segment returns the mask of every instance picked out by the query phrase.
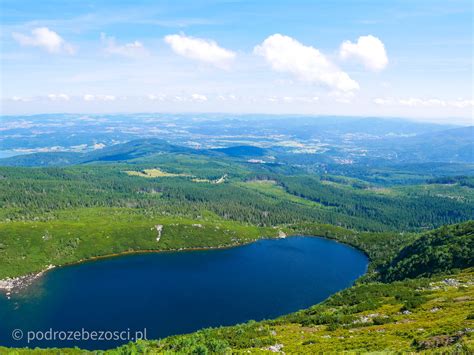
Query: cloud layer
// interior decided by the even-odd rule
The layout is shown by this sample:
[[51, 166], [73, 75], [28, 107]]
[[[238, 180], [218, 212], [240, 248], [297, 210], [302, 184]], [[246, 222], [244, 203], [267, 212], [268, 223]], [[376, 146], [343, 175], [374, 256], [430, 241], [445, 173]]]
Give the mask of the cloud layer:
[[388, 59], [384, 44], [380, 39], [371, 35], [359, 37], [357, 43], [353, 43], [350, 41], [345, 41], [341, 44], [339, 54], [342, 59], [348, 59], [353, 58], [359, 61], [368, 69], [374, 71], [382, 71], [388, 64]]
[[402, 98], [398, 99], [390, 98], [376, 98], [372, 101], [378, 105], [396, 106], [419, 107], [451, 107], [463, 109], [463, 108], [474, 107], [474, 100], [462, 99], [462, 98], [455, 100], [444, 100], [435, 98], [431, 98], [427, 99], [410, 97], [411, 98]]
[[116, 96], [112, 95], [98, 95], [86, 94], [84, 95], [83, 96], [83, 100], [86, 101], [114, 101], [116, 100]]
[[48, 94], [47, 96], [49, 100], [54, 101], [69, 101], [70, 99], [69, 95], [62, 93], [58, 93], [60, 94]]
[[254, 48], [254, 53], [265, 58], [266, 62], [271, 65], [272, 69], [279, 72], [284, 72], [291, 73], [299, 79], [305, 81], [319, 84], [323, 84], [333, 89], [344, 91], [350, 91], [359, 89], [359, 84], [348, 76], [349, 75], [341, 70], [327, 59], [319, 50], [313, 47], [304, 45], [291, 37], [279, 34], [275, 34], [265, 39], [262, 43]]
[[61, 53], [74, 54], [75, 50], [74, 50], [73, 46], [68, 43], [60, 36], [55, 32], [46, 27], [39, 27], [31, 30], [31, 35], [26, 35], [21, 33], [13, 32], [12, 36], [20, 45], [25, 46], [29, 46], [38, 47], [43, 49], [51, 53]]
[[221, 47], [214, 41], [212, 40], [191, 37], [180, 34], [175, 34], [166, 36], [165, 36], [164, 41], [171, 46], [172, 50], [179, 55], [192, 59], [210, 64], [220, 68], [227, 68], [235, 57], [236, 56], [235, 52], [229, 50]]

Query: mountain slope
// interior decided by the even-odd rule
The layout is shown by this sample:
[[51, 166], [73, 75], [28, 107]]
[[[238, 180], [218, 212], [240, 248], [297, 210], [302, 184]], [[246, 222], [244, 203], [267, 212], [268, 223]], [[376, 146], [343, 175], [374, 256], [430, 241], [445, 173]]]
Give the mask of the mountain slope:
[[443, 227], [425, 235], [418, 239], [412, 244], [407, 246], [396, 256], [390, 264], [381, 270], [381, 276], [383, 281], [391, 281], [430, 275], [455, 269], [474, 267], [474, 221], [448, 227]]

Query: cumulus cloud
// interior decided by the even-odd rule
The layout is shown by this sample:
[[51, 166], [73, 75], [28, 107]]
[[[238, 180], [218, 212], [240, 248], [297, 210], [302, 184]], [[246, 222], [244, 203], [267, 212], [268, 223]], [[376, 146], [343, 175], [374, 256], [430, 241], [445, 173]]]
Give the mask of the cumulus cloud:
[[357, 43], [353, 43], [350, 41], [345, 41], [341, 44], [339, 54], [342, 59], [348, 59], [353, 58], [359, 61], [368, 69], [374, 71], [381, 71], [388, 65], [388, 59], [384, 44], [379, 38], [371, 35], [359, 37]]
[[349, 75], [341, 70], [327, 59], [319, 50], [313, 47], [304, 45], [293, 38], [279, 34], [275, 34], [265, 39], [262, 43], [254, 48], [254, 53], [263, 57], [271, 66], [273, 70], [280, 72], [287, 72], [292, 74], [301, 80], [319, 84], [323, 84], [333, 89], [344, 91], [350, 91], [359, 89], [358, 83], [349, 77]]
[[61, 53], [74, 54], [75, 50], [74, 50], [73, 46], [68, 43], [60, 36], [55, 32], [46, 27], [40, 27], [32, 30], [30, 35], [26, 35], [21, 33], [13, 32], [12, 36], [20, 45], [25, 46], [29, 46], [38, 47], [43, 49], [51, 53]]
[[131, 58], [138, 58], [145, 57], [149, 55], [149, 53], [142, 43], [138, 41], [135, 41], [121, 45], [117, 44], [117, 43], [114, 37], [108, 37], [105, 33], [101, 33], [101, 40], [105, 46], [104, 50], [107, 54], [111, 54]]
[[47, 95], [48, 99], [52, 101], [69, 101], [70, 99], [70, 97], [66, 94], [62, 94], [63, 93], [59, 94], [51, 94]]
[[210, 64], [220, 68], [228, 68], [230, 64], [236, 55], [233, 51], [220, 47], [215, 41], [207, 39], [197, 38], [186, 36], [182, 34], [176, 34], [172, 35], [168, 35], [164, 37], [164, 41], [171, 46], [171, 49], [177, 54], [192, 59]]

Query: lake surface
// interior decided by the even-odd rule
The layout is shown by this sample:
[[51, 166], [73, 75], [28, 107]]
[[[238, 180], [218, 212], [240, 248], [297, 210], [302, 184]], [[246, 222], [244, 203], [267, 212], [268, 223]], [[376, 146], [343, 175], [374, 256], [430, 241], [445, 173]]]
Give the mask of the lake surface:
[[[366, 271], [368, 261], [364, 254], [348, 246], [329, 240], [313, 237], [291, 237], [277, 240], [261, 240], [251, 244], [231, 249], [130, 255], [74, 265], [49, 271], [40, 281], [21, 294], [14, 294], [10, 300], [0, 295], [0, 345], [9, 346], [49, 347], [54, 346], [71, 347], [76, 346], [89, 349], [105, 349], [129, 342], [120, 340], [102, 341], [82, 341], [64, 340], [26, 342], [28, 331], [83, 331], [129, 331], [132, 336], [145, 328], [148, 340], [175, 334], [190, 332], [204, 327], [235, 324], [253, 319], [259, 320], [272, 318], [308, 307], [349, 286]], [[23, 341], [12, 340], [13, 329], [20, 329], [23, 333]]]

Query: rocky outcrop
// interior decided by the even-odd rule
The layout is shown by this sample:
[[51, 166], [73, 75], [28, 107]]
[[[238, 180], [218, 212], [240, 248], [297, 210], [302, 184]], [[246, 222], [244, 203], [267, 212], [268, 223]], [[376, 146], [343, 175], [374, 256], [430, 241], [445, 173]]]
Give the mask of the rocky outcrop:
[[157, 224], [159, 225], [155, 225], [155, 228], [157, 232], [157, 236], [156, 241], [159, 242], [162, 234], [163, 229], [163, 225]]
[[12, 278], [7, 278], [0, 280], [0, 292], [4, 292], [8, 296], [13, 292], [19, 290], [28, 286], [33, 282], [39, 278], [47, 271], [55, 267], [54, 265], [48, 265], [45, 269], [38, 273], [21, 276]]

